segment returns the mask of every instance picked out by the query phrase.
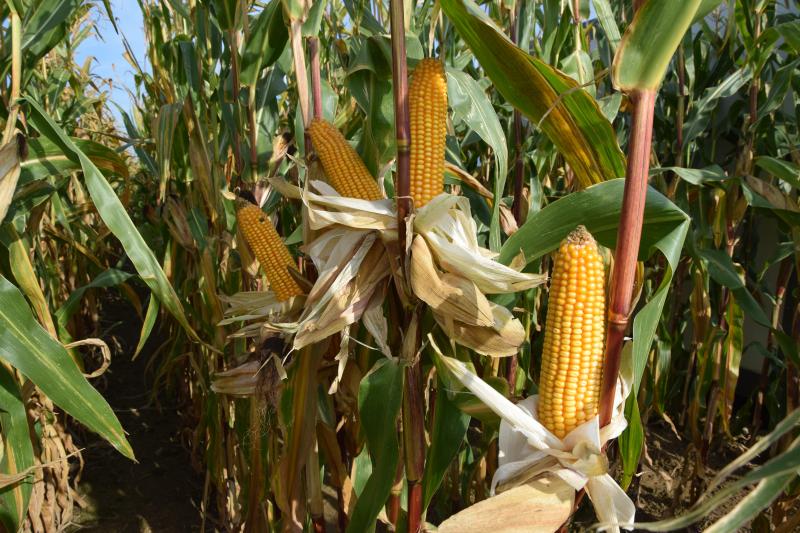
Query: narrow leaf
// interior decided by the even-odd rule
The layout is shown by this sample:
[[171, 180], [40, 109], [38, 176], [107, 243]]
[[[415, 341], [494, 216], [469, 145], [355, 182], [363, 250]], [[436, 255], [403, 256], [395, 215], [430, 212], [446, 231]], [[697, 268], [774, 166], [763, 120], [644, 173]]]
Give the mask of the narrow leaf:
[[372, 471], [368, 480], [356, 503], [347, 528], [348, 533], [374, 531], [377, 517], [390, 494], [394, 479], [397, 462], [399, 458], [399, 445], [397, 440], [396, 423], [400, 408], [402, 396], [403, 373], [401, 367], [394, 361], [387, 359], [380, 359], [367, 376], [363, 378], [359, 388], [359, 412], [371, 459]]
[[606, 180], [624, 176], [625, 170], [624, 158], [610, 124], [601, 112], [595, 100], [572, 79], [544, 62], [525, 53], [500, 32], [472, 0], [441, 0], [442, 9], [466, 42], [501, 95], [542, 129], [559, 150], [583, 187]]
[[[0, 459], [0, 474], [12, 477], [22, 474], [34, 465], [34, 458], [25, 406], [20, 393], [18, 383], [12, 374], [4, 365], [0, 364], [0, 435], [4, 453]], [[23, 523], [32, 491], [32, 483], [26, 480], [5, 487], [0, 486], [0, 526], [10, 531], [18, 531]]]
[[615, 87], [623, 91], [642, 90], [654, 90], [658, 88], [663, 78], [670, 60], [694, 18], [702, 0], [688, 0], [672, 1], [650, 0], [641, 4], [636, 12], [633, 20], [626, 30], [615, 56], [612, 68], [612, 77]]
[[107, 440], [125, 456], [134, 459], [133, 452], [116, 417], [107, 402], [87, 381], [62, 345], [47, 333], [34, 319], [21, 293], [4, 276], [0, 276], [0, 357], [16, 368], [39, 387], [56, 405]]
[[112, 187], [91, 160], [79, 149], [56, 123], [51, 119], [37, 102], [31, 98], [25, 98], [30, 108], [29, 119], [40, 133], [59, 146], [68, 157], [81, 165], [88, 190], [101, 217], [113, 234], [118, 238], [141, 278], [182, 326], [193, 340], [202, 342], [187, 320], [182, 304], [154, 255], [132, 222]]

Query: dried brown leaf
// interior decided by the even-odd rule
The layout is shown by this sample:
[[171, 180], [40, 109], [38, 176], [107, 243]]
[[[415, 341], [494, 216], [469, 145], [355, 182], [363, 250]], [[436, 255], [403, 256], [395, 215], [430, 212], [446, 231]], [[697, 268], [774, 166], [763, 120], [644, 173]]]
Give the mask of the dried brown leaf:
[[21, 171], [19, 155], [19, 148], [17, 136], [13, 136], [11, 140], [0, 148], [0, 223], [2, 223], [7, 213], [13, 197]]

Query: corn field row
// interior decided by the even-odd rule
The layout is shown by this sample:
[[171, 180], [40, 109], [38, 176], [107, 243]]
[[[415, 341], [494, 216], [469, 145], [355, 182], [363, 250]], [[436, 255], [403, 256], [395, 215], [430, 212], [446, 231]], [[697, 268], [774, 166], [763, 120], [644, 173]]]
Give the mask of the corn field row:
[[[800, 6], [796, 0], [266, 0], [138, 0], [147, 48], [134, 51], [118, 27], [112, 0], [6, 0], [0, 7], [3, 105], [0, 177], [0, 531], [74, 531], [83, 505], [81, 469], [94, 461], [91, 432], [132, 461], [136, 455], [101, 376], [121, 358], [146, 358], [148, 391], [155, 406], [165, 397], [181, 406], [180, 437], [204, 486], [194, 502], [198, 517], [185, 531], [406, 531], [475, 532], [625, 530], [790, 531], [800, 530], [800, 205]], [[99, 31], [98, 20], [108, 20], [128, 51], [118, 61], [134, 74], [130, 105], [111, 98], [116, 80], [97, 77], [92, 59], [78, 65], [75, 51]], [[117, 349], [102, 324], [112, 298], [125, 300], [138, 343], [131, 352]]]

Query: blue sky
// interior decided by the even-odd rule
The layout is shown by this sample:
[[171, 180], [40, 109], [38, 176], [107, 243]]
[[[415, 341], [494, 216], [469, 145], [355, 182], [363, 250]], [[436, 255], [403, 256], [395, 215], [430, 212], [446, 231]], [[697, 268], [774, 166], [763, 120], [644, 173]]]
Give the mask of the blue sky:
[[[98, 9], [94, 10], [93, 18], [96, 23], [96, 31], [80, 45], [76, 51], [76, 62], [81, 66], [88, 56], [94, 58], [91, 71], [96, 77], [113, 79], [114, 88], [110, 98], [126, 110], [131, 109], [131, 100], [125, 88], [134, 91], [134, 71], [124, 57], [125, 50], [122, 39], [123, 34], [140, 64], [144, 65], [146, 48], [142, 17], [138, 3], [134, 0], [111, 0], [112, 9], [120, 34], [116, 33], [103, 8], [102, 3], [98, 2]], [[117, 115], [116, 108], [112, 106], [112, 111]]]

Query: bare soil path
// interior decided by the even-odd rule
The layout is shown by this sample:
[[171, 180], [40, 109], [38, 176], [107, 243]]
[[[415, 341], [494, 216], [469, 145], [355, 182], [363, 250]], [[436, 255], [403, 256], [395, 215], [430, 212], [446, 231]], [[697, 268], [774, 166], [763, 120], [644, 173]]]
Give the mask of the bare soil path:
[[163, 341], [155, 331], [139, 358], [131, 361], [141, 327], [139, 319], [127, 303], [120, 300], [112, 300], [104, 305], [102, 326], [105, 338], [113, 350], [112, 363], [104, 375], [94, 382], [116, 413], [126, 431], [139, 463], [128, 460], [95, 435], [86, 432], [77, 439], [84, 448], [83, 456], [86, 464], [78, 488], [87, 505], [84, 509], [76, 509], [76, 524], [70, 531], [117, 533], [195, 532], [200, 530], [199, 502], [202, 494], [202, 476], [192, 468], [190, 455], [179, 440], [180, 417], [173, 399], [160, 397], [160, 407], [151, 402], [152, 376], [145, 373], [153, 348]]

